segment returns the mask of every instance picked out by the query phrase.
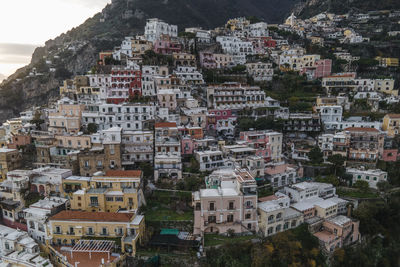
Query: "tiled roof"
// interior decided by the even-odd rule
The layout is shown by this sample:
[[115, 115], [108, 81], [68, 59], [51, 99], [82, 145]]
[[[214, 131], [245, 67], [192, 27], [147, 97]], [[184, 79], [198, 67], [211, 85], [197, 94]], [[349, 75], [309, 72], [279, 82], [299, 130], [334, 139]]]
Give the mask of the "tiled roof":
[[111, 222], [129, 222], [133, 219], [134, 213], [120, 213], [98, 212], [75, 211], [73, 211], [67, 210], [69, 211], [64, 210], [51, 217], [49, 220], [54, 220], [77, 221], [88, 221]]
[[354, 127], [349, 127], [351, 128], [346, 128], [345, 131], [364, 132], [362, 131], [367, 132], [378, 132], [380, 131], [374, 128], [370, 128]]
[[110, 171], [106, 171], [105, 176], [110, 177], [140, 177], [142, 172], [141, 170], [108, 170]]
[[388, 114], [386, 115], [390, 118], [400, 118], [400, 114]]
[[155, 123], [155, 128], [159, 128], [172, 127], [177, 127], [177, 126], [176, 122], [163, 122], [159, 123]]

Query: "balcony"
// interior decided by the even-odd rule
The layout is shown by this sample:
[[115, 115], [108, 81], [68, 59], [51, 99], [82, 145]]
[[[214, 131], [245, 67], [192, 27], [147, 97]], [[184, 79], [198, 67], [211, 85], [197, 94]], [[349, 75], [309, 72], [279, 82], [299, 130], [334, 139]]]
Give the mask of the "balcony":
[[99, 205], [99, 203], [97, 202], [91, 202], [89, 205], [92, 207], [98, 207]]
[[67, 232], [67, 235], [75, 235], [75, 232], [73, 231], [69, 231], [71, 232]]

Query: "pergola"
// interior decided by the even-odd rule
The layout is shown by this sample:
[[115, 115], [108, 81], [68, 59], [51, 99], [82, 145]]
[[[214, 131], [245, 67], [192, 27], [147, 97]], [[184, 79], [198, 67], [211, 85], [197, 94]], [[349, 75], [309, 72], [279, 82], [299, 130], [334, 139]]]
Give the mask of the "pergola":
[[73, 252], [85, 252], [89, 253], [89, 257], [91, 260], [91, 254], [94, 253], [107, 253], [108, 255], [108, 261], [110, 258], [110, 254], [112, 250], [115, 246], [115, 241], [101, 240], [79, 240], [77, 244], [76, 243], [70, 251], [71, 253], [71, 258], [73, 258]]

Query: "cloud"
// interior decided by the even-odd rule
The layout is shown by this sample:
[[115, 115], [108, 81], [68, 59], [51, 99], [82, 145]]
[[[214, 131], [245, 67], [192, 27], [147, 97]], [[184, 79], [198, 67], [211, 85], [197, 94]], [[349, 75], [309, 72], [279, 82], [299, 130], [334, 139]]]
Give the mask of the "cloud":
[[68, 2], [73, 3], [75, 3], [82, 6], [90, 8], [101, 8], [106, 6], [106, 4], [111, 3], [111, 0], [68, 0]]
[[0, 82], [5, 79], [8, 77], [0, 73]]
[[0, 56], [3, 55], [14, 55], [27, 56], [31, 56], [36, 47], [38, 47], [38, 45], [32, 44], [22, 44], [4, 43], [0, 43]]

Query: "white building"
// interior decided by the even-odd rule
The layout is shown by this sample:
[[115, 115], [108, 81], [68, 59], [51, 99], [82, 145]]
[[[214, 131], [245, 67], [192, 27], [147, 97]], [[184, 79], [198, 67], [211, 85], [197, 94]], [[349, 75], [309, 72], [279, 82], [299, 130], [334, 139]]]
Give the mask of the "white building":
[[39, 243], [45, 244], [46, 239], [52, 234], [48, 232], [48, 228], [46, 227], [47, 219], [51, 216], [62, 210], [67, 209], [68, 204], [68, 200], [64, 198], [56, 197], [51, 197], [39, 201], [33, 204], [28, 208], [24, 210], [26, 220], [28, 229], [28, 234]]
[[326, 198], [336, 196], [336, 189], [333, 185], [324, 183], [310, 182], [303, 182], [295, 184], [289, 186], [285, 186], [283, 190], [286, 195], [288, 195], [292, 202], [300, 202], [308, 199], [317, 198], [315, 197]]
[[272, 186], [273, 188], [277, 188], [290, 185], [296, 183], [298, 177], [296, 169], [282, 162], [283, 163], [272, 164], [274, 165], [268, 165], [265, 170], [266, 177]]
[[122, 165], [131, 165], [136, 163], [145, 162], [153, 162], [154, 140], [154, 136], [152, 131], [123, 131], [122, 134]]
[[370, 187], [376, 189], [377, 189], [377, 183], [383, 181], [387, 181], [387, 172], [383, 171], [379, 169], [368, 169], [370, 170], [351, 168], [347, 168], [346, 171], [348, 174], [352, 175], [352, 180], [353, 184], [357, 182], [358, 181], [364, 181], [368, 182], [369, 186]]
[[268, 28], [268, 24], [264, 22], [257, 22], [259, 23], [250, 24], [250, 25], [246, 27], [245, 31], [248, 33], [248, 37], [268, 37], [269, 35]]
[[195, 85], [204, 83], [203, 76], [197, 69], [196, 67], [184, 66], [178, 66], [176, 71], [175, 72], [176, 76], [182, 81], [187, 84], [193, 84]]
[[87, 110], [82, 113], [82, 125], [88, 125], [89, 123], [93, 123], [97, 125], [99, 130], [105, 130], [114, 127], [120, 127], [124, 130], [142, 130], [147, 128], [147, 124], [149, 120], [153, 120], [155, 116], [156, 110], [156, 106], [149, 104], [115, 104], [97, 103], [87, 107]]
[[234, 56], [233, 59], [234, 63], [239, 64], [245, 64], [246, 62], [246, 56], [255, 54], [254, 53], [254, 48], [252, 42], [246, 41], [242, 41], [240, 38], [232, 36], [217, 36], [216, 41], [221, 44], [223, 50], [225, 54], [226, 53]]
[[170, 179], [181, 179], [182, 177], [182, 168], [181, 157], [180, 153], [176, 153], [160, 154], [156, 153], [154, 160], [154, 178], [156, 182], [159, 179], [167, 178]]
[[199, 151], [195, 152], [195, 157], [198, 162], [199, 162], [200, 166], [200, 171], [212, 171], [224, 167], [225, 163], [225, 160], [224, 160], [222, 151], [217, 150], [213, 151], [214, 150], [210, 150], [208, 151]]
[[303, 214], [290, 207], [290, 201], [289, 197], [284, 194], [278, 192], [274, 195], [265, 198], [266, 200], [258, 204], [259, 222], [259, 230], [263, 236], [271, 236], [277, 233], [292, 229], [302, 224], [304, 220]]
[[155, 18], [151, 19], [148, 19], [145, 28], [145, 33], [144, 35], [146, 40], [153, 42], [159, 39], [161, 35], [168, 35], [171, 37], [177, 37], [178, 33], [178, 29], [177, 25], [171, 25], [159, 19]]
[[40, 249], [38, 244], [29, 236], [27, 232], [15, 229], [0, 225], [0, 266], [22, 266], [31, 267], [44, 266], [51, 267], [53, 266], [49, 260], [44, 258], [40, 256]]
[[343, 121], [342, 120], [343, 109], [341, 105], [336, 105], [332, 106], [331, 105], [327, 106], [319, 106], [318, 105], [317, 110], [320, 114], [321, 120], [324, 123], [339, 122]]
[[258, 62], [256, 63], [247, 63], [246, 66], [247, 73], [254, 79], [254, 81], [260, 82], [261, 81], [271, 81], [273, 77], [274, 71], [271, 63], [268, 63]]

